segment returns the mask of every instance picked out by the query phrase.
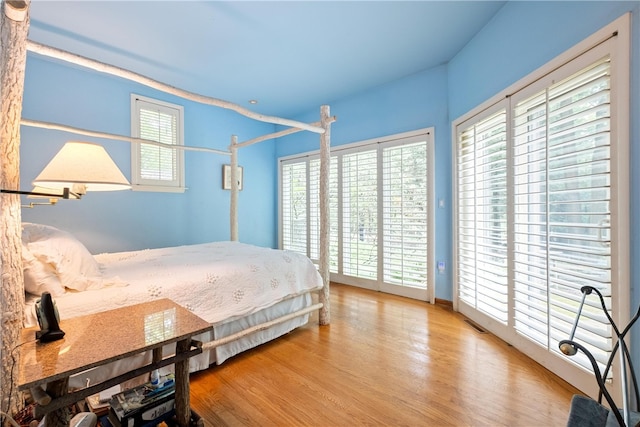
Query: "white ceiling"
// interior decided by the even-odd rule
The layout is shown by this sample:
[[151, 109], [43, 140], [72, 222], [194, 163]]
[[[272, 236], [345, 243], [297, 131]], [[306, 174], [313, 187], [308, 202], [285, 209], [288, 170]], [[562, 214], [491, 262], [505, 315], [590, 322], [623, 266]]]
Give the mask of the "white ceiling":
[[[448, 62], [489, 21], [505, 2], [500, 1], [157, 1], [67, 1], [31, 0], [29, 39], [136, 72], [179, 88], [234, 102], [262, 113], [289, 117], [368, 89]], [[255, 98], [260, 102], [251, 108], [247, 102]]]

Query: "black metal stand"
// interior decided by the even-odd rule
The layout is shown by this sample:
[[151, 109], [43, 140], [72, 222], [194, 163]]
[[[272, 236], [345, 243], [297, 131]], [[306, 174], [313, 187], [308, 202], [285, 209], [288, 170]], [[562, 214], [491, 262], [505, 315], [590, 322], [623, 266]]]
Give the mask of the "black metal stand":
[[[585, 286], [580, 289], [583, 294], [582, 301], [569, 339], [560, 341], [559, 346], [561, 351], [568, 356], [572, 356], [576, 354], [578, 350], [582, 351], [588, 358], [592, 366], [599, 388], [598, 404], [602, 403], [603, 395], [615, 416], [620, 426], [624, 427], [628, 426], [629, 418], [627, 380], [627, 365], [632, 382], [636, 408], [640, 408], [640, 396], [638, 392], [638, 385], [633, 365], [629, 351], [624, 340], [625, 336], [640, 316], [640, 306], [635, 315], [621, 333], [617, 326], [607, 310], [604, 298], [599, 290], [590, 286]], [[584, 301], [586, 296], [591, 294], [593, 291], [598, 295], [602, 309], [616, 335], [617, 340], [610, 355], [602, 375], [595, 359], [588, 349], [572, 340], [581, 314]], [[607, 377], [617, 352], [621, 347], [621, 359], [623, 403], [623, 415], [606, 388], [604, 378]]]

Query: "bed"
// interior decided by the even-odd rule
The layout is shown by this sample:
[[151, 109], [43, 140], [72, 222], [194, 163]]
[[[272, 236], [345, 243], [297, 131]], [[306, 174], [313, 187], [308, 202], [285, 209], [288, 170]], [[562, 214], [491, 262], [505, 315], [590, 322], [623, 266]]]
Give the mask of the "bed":
[[[55, 301], [64, 330], [64, 319], [168, 297], [212, 324], [213, 330], [196, 338], [204, 343], [210, 343], [286, 316], [292, 318], [223, 344], [212, 347], [190, 361], [190, 372], [208, 368], [213, 363], [220, 364], [232, 356], [282, 335], [308, 322], [309, 314], [291, 315], [314, 305], [311, 293], [322, 289], [323, 281], [314, 264], [306, 257], [298, 253], [255, 246], [232, 241], [93, 255], [69, 233], [47, 225], [24, 223], [22, 227], [23, 257], [26, 297], [25, 326], [36, 326], [35, 302], [44, 291], [49, 292]], [[144, 355], [131, 360], [120, 361], [104, 369], [82, 375], [71, 381], [70, 386], [85, 386], [87, 379], [93, 383], [102, 381], [112, 375], [149, 362], [151, 355]]]
[[[318, 270], [322, 280], [317, 283], [317, 303], [296, 312], [294, 306], [307, 306], [310, 296], [305, 294], [283, 299], [272, 306], [249, 314], [235, 316], [215, 324], [215, 329], [209, 337], [202, 337], [212, 350], [201, 356], [210, 358], [200, 362], [200, 367], [208, 367], [210, 363], [220, 363], [231, 355], [282, 334], [307, 321], [306, 313], [318, 311], [318, 325], [330, 325], [329, 212], [329, 178], [331, 125], [337, 118], [330, 116], [329, 105], [320, 105], [320, 121], [308, 123], [257, 113], [228, 101], [187, 91], [121, 68], [27, 40], [27, 26], [22, 22], [7, 20], [7, 26], [17, 34], [8, 57], [22, 58], [26, 49], [31, 53], [128, 80], [140, 85], [191, 101], [233, 111], [245, 117], [283, 127], [270, 134], [239, 142], [237, 136], [231, 134], [231, 143], [226, 151], [200, 146], [193, 147], [171, 145], [166, 147], [178, 150], [207, 151], [230, 157], [231, 170], [230, 219], [230, 241], [238, 241], [238, 210], [239, 188], [237, 177], [239, 149], [264, 141], [277, 139], [302, 131], [318, 134], [320, 139], [319, 238]], [[20, 256], [20, 232], [19, 216], [14, 213], [21, 207], [19, 197], [7, 198], [3, 211], [4, 238], [2, 273], [7, 280], [0, 306], [4, 331], [0, 352], [11, 352], [19, 344], [20, 323], [33, 324], [33, 303], [38, 294], [50, 288], [60, 294], [54, 296], [63, 320], [67, 315], [67, 305], [71, 306], [76, 294], [103, 293], [105, 288], [117, 286], [119, 282], [107, 283], [103, 280], [63, 280], [64, 286], [60, 288], [61, 271], [70, 266], [60, 264], [57, 271], [48, 263], [44, 263], [29, 250], [23, 260], [24, 284], [19, 282]], [[19, 188], [20, 126], [26, 126], [129, 143], [146, 143], [162, 145], [156, 141], [149, 141], [127, 135], [118, 135], [56, 123], [21, 118], [21, 120], [8, 120], [6, 132], [14, 136], [3, 147], [3, 164], [9, 172], [4, 185]], [[19, 84], [8, 98], [14, 119], [20, 116], [23, 86]], [[8, 402], [2, 409], [19, 409], [17, 392], [13, 391], [4, 401]], [[15, 378], [6, 374], [1, 381], [1, 389], [16, 390]], [[25, 74], [23, 64], [18, 60], [8, 66], [18, 77]], [[247, 336], [248, 343], [234, 338], [241, 334], [233, 331], [251, 331], [253, 335]], [[272, 310], [289, 314], [279, 317]], [[230, 333], [229, 339], [216, 336]], [[228, 353], [224, 355], [223, 348], [228, 344]], [[23, 291], [27, 297], [23, 307]], [[22, 321], [23, 308], [27, 313]], [[5, 373], [11, 368], [3, 366]], [[122, 291], [127, 286], [119, 286]], [[127, 278], [120, 277], [125, 283]]]

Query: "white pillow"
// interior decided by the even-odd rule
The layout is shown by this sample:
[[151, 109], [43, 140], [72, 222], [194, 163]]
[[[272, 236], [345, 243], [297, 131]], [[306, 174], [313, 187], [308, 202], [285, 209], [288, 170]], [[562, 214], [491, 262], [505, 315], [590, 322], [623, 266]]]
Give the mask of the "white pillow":
[[52, 268], [59, 279], [63, 287], [80, 291], [102, 287], [102, 279], [98, 263], [82, 243], [75, 238], [71, 234], [53, 227], [39, 224], [23, 223], [22, 235], [23, 243], [36, 260], [43, 264], [42, 268], [46, 271], [48, 265]]
[[40, 262], [32, 255], [24, 244], [22, 246], [22, 253], [25, 291], [39, 296], [44, 292], [49, 292], [53, 297], [57, 297], [65, 293], [65, 289], [54, 269], [50, 264]]

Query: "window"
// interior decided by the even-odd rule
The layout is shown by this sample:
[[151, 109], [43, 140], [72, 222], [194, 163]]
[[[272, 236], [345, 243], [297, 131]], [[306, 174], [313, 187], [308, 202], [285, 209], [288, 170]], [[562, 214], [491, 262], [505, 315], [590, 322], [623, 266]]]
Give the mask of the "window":
[[[184, 169], [183, 150], [170, 148], [158, 145], [143, 143], [133, 143], [132, 148], [132, 183], [134, 189], [150, 191], [184, 191]], [[183, 145], [183, 107], [131, 94], [132, 136], [138, 138], [168, 145]]]
[[382, 148], [383, 196], [383, 236], [384, 282], [395, 285], [422, 288], [426, 287], [427, 279], [428, 217], [427, 213], [429, 205], [427, 178], [427, 142], [422, 142]]
[[503, 324], [507, 323], [508, 312], [507, 265], [507, 171], [506, 150], [507, 144], [506, 113], [504, 109], [487, 114], [487, 117], [471, 123], [460, 131], [457, 144], [458, 220], [458, 294], [460, 299], [466, 303], [492, 317]]
[[281, 169], [281, 200], [282, 202], [281, 225], [282, 247], [294, 251], [308, 255], [307, 248], [307, 227], [308, 229], [307, 208], [308, 203], [307, 196], [307, 166], [306, 162], [284, 164]]
[[360, 150], [342, 156], [342, 208], [342, 271], [344, 275], [358, 278], [376, 280], [377, 276], [378, 254], [378, 205], [377, 148], [366, 150]]
[[[432, 270], [429, 254], [430, 234], [432, 172], [428, 165], [433, 155], [433, 131], [424, 130], [378, 140], [334, 148], [332, 152], [330, 171], [330, 269], [333, 280], [425, 300], [433, 298], [433, 289], [427, 286], [429, 274]], [[319, 247], [319, 159], [316, 153], [280, 160], [281, 246], [285, 249], [295, 250], [307, 254], [313, 260], [317, 260]]]
[[[518, 332], [558, 352], [558, 341], [568, 338], [581, 294], [577, 290], [586, 285], [598, 288], [606, 297], [607, 306], [611, 306], [611, 265], [610, 218], [611, 214], [610, 137], [610, 58], [606, 57], [575, 74], [532, 95], [514, 97], [513, 117], [514, 209], [514, 261], [515, 327]], [[587, 306], [578, 337], [590, 342], [590, 350], [603, 366], [611, 351], [611, 335], [610, 326], [598, 308]]]
[[[625, 232], [628, 221], [628, 141], [621, 127], [628, 126], [628, 108], [623, 101], [628, 91], [628, 64], [622, 55], [617, 55], [615, 36], [556, 67], [531, 81], [523, 81], [520, 89], [464, 121], [456, 121], [455, 180], [456, 201], [455, 260], [456, 303], [459, 311], [519, 348], [581, 390], [597, 394], [590, 363], [581, 352], [570, 359], [560, 353], [558, 342], [569, 338], [582, 296], [581, 287], [588, 285], [601, 290], [611, 315], [618, 325], [625, 325], [629, 317], [628, 297], [629, 243]], [[603, 368], [614, 345], [611, 329], [597, 298], [586, 303], [574, 338], [588, 348]], [[609, 380], [617, 381], [620, 369], [614, 365], [614, 373], [609, 372]]]

